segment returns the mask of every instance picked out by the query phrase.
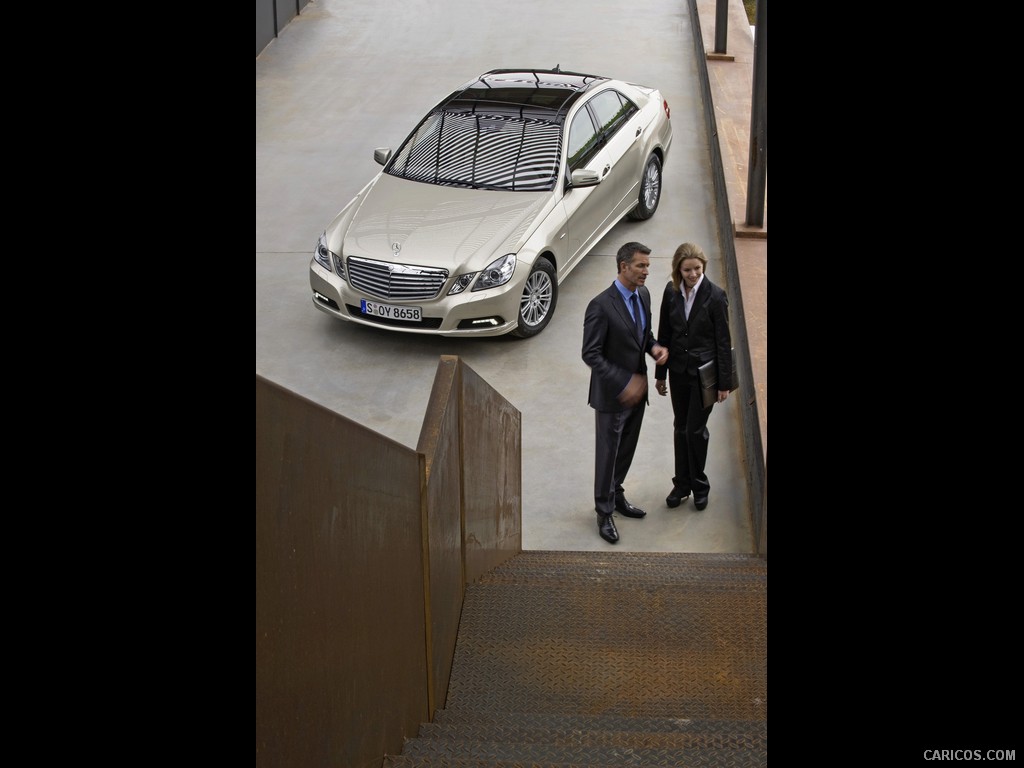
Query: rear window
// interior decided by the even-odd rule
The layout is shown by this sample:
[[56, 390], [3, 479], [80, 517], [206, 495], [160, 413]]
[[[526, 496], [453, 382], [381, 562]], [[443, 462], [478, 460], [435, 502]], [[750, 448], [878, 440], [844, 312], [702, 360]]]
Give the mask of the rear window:
[[541, 120], [446, 111], [430, 113], [408, 138], [385, 170], [389, 174], [408, 179], [440, 185], [513, 191], [550, 191], [557, 181], [560, 147], [560, 125]]

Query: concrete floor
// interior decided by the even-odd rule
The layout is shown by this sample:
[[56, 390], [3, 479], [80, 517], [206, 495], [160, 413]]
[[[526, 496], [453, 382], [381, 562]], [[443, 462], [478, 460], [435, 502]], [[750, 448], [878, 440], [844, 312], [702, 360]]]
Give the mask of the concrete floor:
[[[593, 509], [594, 415], [587, 403], [589, 370], [580, 358], [583, 314], [588, 301], [615, 279], [615, 250], [630, 239], [652, 247], [651, 290], [656, 318], [675, 247], [686, 240], [701, 244], [709, 258], [708, 275], [731, 293], [740, 289], [726, 283], [716, 228], [710, 161], [687, 5], [676, 0], [650, 0], [629, 4], [600, 0], [567, 0], [561, 4], [524, 0], [513, 5], [447, 0], [443, 7], [404, 0], [388, 0], [356, 5], [335, 0], [312, 1], [256, 59], [256, 373], [405, 445], [415, 448], [439, 356], [457, 355], [522, 412], [523, 476], [522, 526], [524, 550], [601, 550], [667, 552], [754, 552], [738, 397], [716, 407], [710, 419], [710, 505], [700, 513], [689, 502], [673, 511], [664, 506], [673, 473], [671, 404], [653, 390], [635, 460], [625, 486], [628, 499], [649, 512], [643, 521], [617, 517], [620, 544], [609, 545], [598, 536]], [[398, 145], [418, 119], [441, 95], [486, 69], [558, 65], [565, 69], [601, 74], [659, 87], [671, 106], [675, 141], [664, 171], [664, 196], [651, 221], [619, 223], [562, 284], [555, 316], [545, 331], [534, 339], [444, 339], [357, 326], [333, 319], [313, 308], [307, 269], [317, 237], [338, 210], [380, 169], [373, 161], [373, 148]], [[508, 30], [527, 30], [514, 41], [510, 46]]]

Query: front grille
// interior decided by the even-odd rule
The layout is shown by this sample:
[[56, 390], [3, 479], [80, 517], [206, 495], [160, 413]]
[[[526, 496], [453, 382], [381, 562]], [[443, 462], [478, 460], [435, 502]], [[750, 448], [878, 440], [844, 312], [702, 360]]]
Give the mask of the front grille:
[[448, 270], [428, 268], [404, 264], [396, 264], [350, 256], [347, 261], [349, 282], [353, 287], [377, 297], [399, 300], [424, 300], [436, 298], [448, 278]]

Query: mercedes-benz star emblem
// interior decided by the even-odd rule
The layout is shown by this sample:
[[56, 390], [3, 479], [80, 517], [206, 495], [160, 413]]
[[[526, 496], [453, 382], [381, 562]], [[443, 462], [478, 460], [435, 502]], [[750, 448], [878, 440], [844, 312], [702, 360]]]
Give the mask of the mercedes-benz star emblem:
[[400, 251], [402, 246], [399, 242], [393, 242], [392, 247], [393, 252], [396, 256], [398, 255]]

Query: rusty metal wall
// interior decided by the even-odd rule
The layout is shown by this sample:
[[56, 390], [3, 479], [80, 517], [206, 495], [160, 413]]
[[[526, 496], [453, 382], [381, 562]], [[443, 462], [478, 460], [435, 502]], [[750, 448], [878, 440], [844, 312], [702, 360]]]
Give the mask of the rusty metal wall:
[[432, 647], [431, 713], [444, 706], [457, 636], [465, 585], [521, 551], [521, 413], [456, 356], [445, 355], [440, 358], [417, 449], [425, 457], [429, 540], [429, 580], [428, 617]]
[[409, 449], [263, 378], [256, 376], [256, 502], [257, 767], [291, 766], [377, 768], [384, 754], [399, 754], [405, 741], [445, 703], [466, 584], [521, 550], [521, 413], [455, 356], [441, 356], [416, 451]]
[[462, 508], [461, 491], [463, 479], [462, 463], [459, 458], [460, 365], [457, 357], [443, 356], [438, 366], [417, 449], [425, 457], [425, 494], [429, 589], [426, 600], [427, 621], [430, 628], [428, 656], [431, 660], [428, 703], [431, 720], [435, 710], [444, 706], [461, 613], [464, 591], [462, 544]]
[[470, 583], [522, 550], [521, 512], [522, 506], [522, 441], [520, 412], [469, 367], [462, 364], [462, 439], [466, 582]]
[[421, 500], [422, 455], [257, 376], [256, 381], [256, 755], [259, 768], [379, 767], [384, 752], [396, 753], [428, 715], [423, 546]]

